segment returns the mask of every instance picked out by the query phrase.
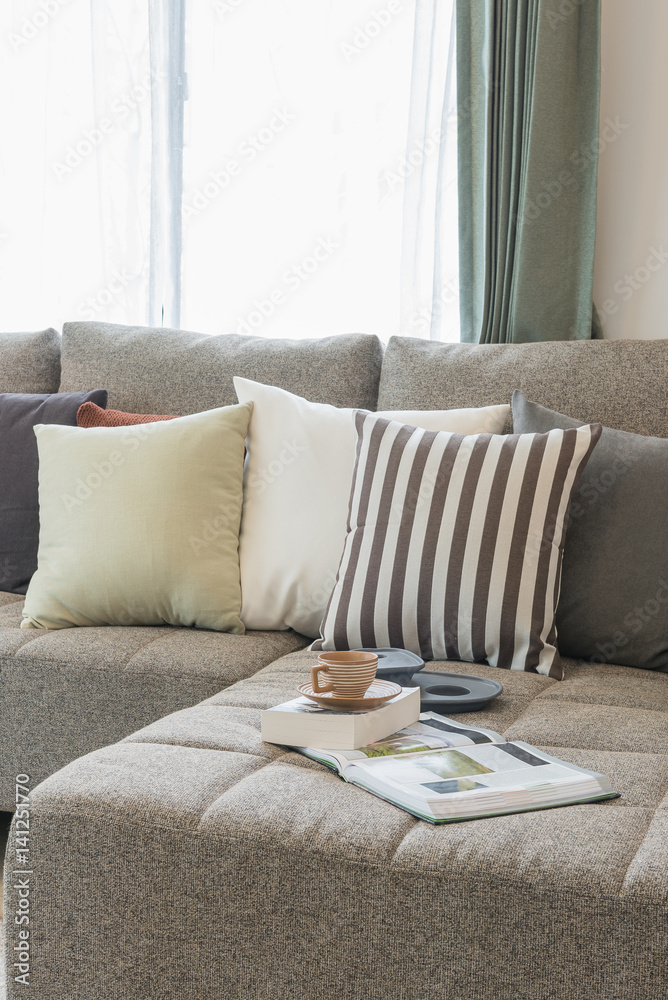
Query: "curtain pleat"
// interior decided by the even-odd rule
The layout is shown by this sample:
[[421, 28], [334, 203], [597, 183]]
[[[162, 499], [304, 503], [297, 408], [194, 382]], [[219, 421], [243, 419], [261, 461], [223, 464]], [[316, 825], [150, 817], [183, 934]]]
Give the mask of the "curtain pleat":
[[457, 65], [461, 340], [488, 343], [590, 338], [592, 334], [592, 295], [596, 210], [596, 156], [580, 157], [581, 147], [596, 150], [600, 80], [600, 0], [585, 0], [565, 14], [560, 0], [457, 0]]

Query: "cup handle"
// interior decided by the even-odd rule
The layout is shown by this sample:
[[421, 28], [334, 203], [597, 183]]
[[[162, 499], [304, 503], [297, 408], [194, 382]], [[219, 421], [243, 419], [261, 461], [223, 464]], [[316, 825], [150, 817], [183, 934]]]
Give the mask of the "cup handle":
[[320, 684], [318, 675], [320, 671], [324, 671], [326, 674], [326, 667], [320, 664], [315, 665], [310, 668], [312, 690], [316, 693], [324, 693], [333, 690], [333, 684], [331, 683], [322, 685]]

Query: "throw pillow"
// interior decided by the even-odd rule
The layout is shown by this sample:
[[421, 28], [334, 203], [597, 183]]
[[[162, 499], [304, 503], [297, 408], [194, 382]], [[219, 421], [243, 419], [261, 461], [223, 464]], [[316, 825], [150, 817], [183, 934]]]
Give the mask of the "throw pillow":
[[62, 367], [61, 390], [73, 391], [89, 384], [92, 377], [110, 388], [109, 405], [118, 409], [183, 415], [236, 402], [232, 376], [237, 375], [278, 385], [318, 401], [340, 406], [374, 408], [377, 402], [378, 384], [383, 358], [383, 346], [376, 335], [351, 334], [295, 340], [253, 335], [222, 334], [212, 336], [174, 329], [127, 326], [97, 322], [79, 321], [63, 325], [61, 363]]
[[397, 646], [419, 653], [424, 659], [482, 660], [503, 668], [538, 672], [561, 680], [562, 669], [555, 642], [554, 614], [558, 595], [564, 534], [564, 520], [572, 492], [602, 429], [599, 424], [545, 434], [467, 436], [422, 430], [359, 411], [355, 417], [358, 438], [347, 534], [337, 580], [315, 649]]
[[244, 444], [252, 403], [216, 409], [170, 421], [115, 428], [76, 428], [39, 425], [35, 428], [39, 453], [39, 492], [41, 525], [37, 571], [29, 586], [23, 614], [22, 628], [141, 624], [195, 626], [243, 634], [244, 628], [239, 616], [241, 601], [238, 558], [238, 532], [241, 512]]
[[174, 415], [136, 414], [110, 409], [104, 409], [91, 402], [82, 404], [77, 413], [77, 427], [108, 427], [127, 426], [174, 419]]
[[39, 532], [38, 487], [38, 454], [33, 427], [39, 423], [75, 425], [77, 410], [87, 399], [104, 407], [107, 396], [107, 390], [97, 390], [88, 393], [42, 394], [0, 393], [0, 590], [24, 595], [36, 567]]
[[[311, 638], [319, 636], [319, 627], [335, 580], [345, 533], [349, 494], [354, 462], [355, 435], [352, 409], [311, 402], [284, 390], [242, 378], [233, 379], [239, 402], [253, 400], [254, 406], [249, 432], [240, 551], [242, 590], [242, 618], [249, 629], [285, 629], [290, 627]], [[432, 430], [447, 430], [461, 433], [500, 432], [510, 411], [506, 404], [473, 410], [437, 411], [415, 411], [392, 414], [396, 419]]]
[[[557, 614], [560, 650], [566, 655], [634, 667], [668, 669], [668, 440], [606, 428], [573, 496], [563, 567], [562, 588]], [[556, 428], [581, 427], [581, 422], [527, 400], [522, 392], [515, 392], [512, 403], [515, 429], [521, 432], [543, 432]]]

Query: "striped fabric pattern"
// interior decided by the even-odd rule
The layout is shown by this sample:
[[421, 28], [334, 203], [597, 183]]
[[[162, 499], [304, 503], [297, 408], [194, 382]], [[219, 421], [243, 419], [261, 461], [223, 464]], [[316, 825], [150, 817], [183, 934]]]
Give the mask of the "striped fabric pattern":
[[429, 432], [363, 411], [356, 411], [357, 447], [345, 544], [337, 579], [317, 640], [311, 648], [324, 650], [392, 646], [412, 650], [427, 660], [485, 661], [502, 668], [536, 672], [562, 679], [562, 668], [556, 646], [555, 610], [558, 602], [566, 516], [576, 483], [601, 433], [601, 424], [540, 434], [464, 436], [445, 432]]

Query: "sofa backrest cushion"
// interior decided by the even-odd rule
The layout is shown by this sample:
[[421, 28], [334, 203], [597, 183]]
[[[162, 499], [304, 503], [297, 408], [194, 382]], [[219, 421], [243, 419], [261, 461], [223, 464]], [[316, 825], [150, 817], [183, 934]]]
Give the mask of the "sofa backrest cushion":
[[182, 415], [237, 403], [232, 378], [238, 376], [277, 386], [313, 401], [342, 406], [375, 409], [383, 349], [377, 336], [354, 334], [307, 340], [291, 340], [235, 335], [208, 336], [184, 331], [121, 326], [94, 322], [66, 323], [63, 329], [61, 392], [78, 391], [97, 384], [109, 389], [109, 408], [134, 412]]
[[496, 345], [443, 344], [412, 338], [393, 337], [389, 342], [383, 363], [377, 409], [423, 408], [428, 409], [475, 407], [510, 402], [514, 389], [521, 389], [528, 397], [544, 406], [586, 422], [599, 422], [617, 429], [660, 437], [668, 437], [668, 340], [644, 341], [594, 341]]
[[[60, 376], [60, 336], [55, 329], [50, 328], [42, 331], [26, 333], [0, 333], [0, 393], [54, 393], [58, 391]], [[88, 392], [92, 384], [83, 390]]]

